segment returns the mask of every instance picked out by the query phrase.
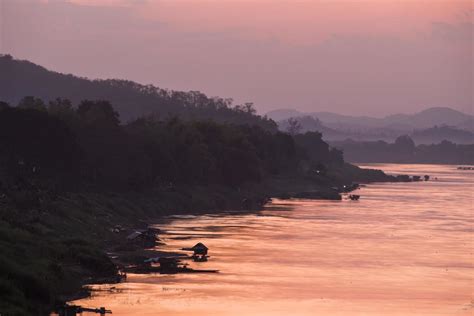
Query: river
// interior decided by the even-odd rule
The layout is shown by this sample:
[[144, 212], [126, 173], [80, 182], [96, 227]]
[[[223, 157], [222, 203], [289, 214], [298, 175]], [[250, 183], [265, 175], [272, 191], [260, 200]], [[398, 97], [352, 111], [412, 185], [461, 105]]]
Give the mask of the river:
[[165, 243], [160, 249], [174, 251], [202, 242], [210, 248], [209, 262], [190, 264], [196, 268], [221, 270], [218, 274], [138, 275], [130, 274], [125, 283], [96, 286], [92, 297], [73, 302], [80, 305], [95, 307], [104, 306], [113, 311], [113, 315], [214, 315], [218, 316], [277, 315], [474, 315], [473, 290], [474, 286], [473, 243], [473, 171], [458, 171], [455, 166], [435, 165], [417, 165], [374, 164], [365, 166], [378, 168], [393, 174], [430, 175], [433, 180], [428, 182], [371, 184], [358, 190], [360, 201], [275, 200], [259, 212], [193, 216], [175, 216], [166, 224], [158, 227], [166, 232], [160, 236]]

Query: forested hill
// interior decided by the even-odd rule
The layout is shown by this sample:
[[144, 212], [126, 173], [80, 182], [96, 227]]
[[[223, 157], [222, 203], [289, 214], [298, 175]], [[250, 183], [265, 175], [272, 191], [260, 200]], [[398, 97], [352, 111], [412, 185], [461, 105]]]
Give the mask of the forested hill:
[[191, 91], [187, 92], [167, 90], [150, 85], [143, 85], [132, 81], [112, 79], [104, 80], [93, 80], [82, 78], [69, 74], [64, 74], [52, 71], [28, 61], [18, 60], [8, 55], [0, 55], [0, 100], [15, 105], [25, 96], [34, 96], [40, 98], [46, 102], [59, 98], [69, 99], [73, 104], [78, 104], [83, 100], [106, 100], [113, 104], [115, 109], [120, 115], [122, 122], [127, 122], [140, 117], [151, 114], [157, 114], [163, 119], [173, 116], [178, 116], [184, 119], [208, 119], [223, 123], [257, 125], [267, 130], [277, 131], [276, 124], [271, 120], [256, 115], [253, 104], [233, 105], [232, 100], [216, 97], [209, 97], [199, 91]]

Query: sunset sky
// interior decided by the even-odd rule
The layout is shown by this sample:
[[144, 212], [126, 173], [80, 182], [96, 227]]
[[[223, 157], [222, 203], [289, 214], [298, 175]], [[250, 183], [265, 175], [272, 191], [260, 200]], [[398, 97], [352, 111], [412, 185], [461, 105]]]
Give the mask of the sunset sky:
[[187, 0], [72, 0], [68, 1], [38, 0], [0, 0], [0, 51], [21, 59], [27, 59], [53, 70], [94, 78], [121, 78], [177, 90], [199, 90], [212, 96], [233, 97], [236, 102], [254, 102], [260, 113], [279, 108], [294, 108], [304, 111], [331, 111], [340, 113], [378, 116], [399, 112], [413, 112], [433, 106], [446, 106], [472, 113], [473, 29], [471, 0]]

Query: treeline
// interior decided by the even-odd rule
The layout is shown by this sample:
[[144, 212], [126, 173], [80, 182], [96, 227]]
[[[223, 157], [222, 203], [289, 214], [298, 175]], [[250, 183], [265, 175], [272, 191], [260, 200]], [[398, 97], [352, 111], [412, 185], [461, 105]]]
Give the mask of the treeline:
[[255, 125], [222, 124], [207, 120], [187, 120], [176, 117], [164, 119], [154, 116], [137, 119], [126, 124], [120, 124], [119, 115], [108, 101], [82, 101], [75, 107], [68, 99], [57, 99], [46, 104], [40, 98], [24, 97], [15, 108], [5, 103], [0, 103], [0, 179], [34, 178], [53, 185], [68, 186], [93, 185], [99, 188], [135, 190], [159, 186], [172, 187], [177, 184], [216, 184], [237, 187], [249, 182], [260, 182], [266, 177], [279, 174], [304, 172], [315, 166], [320, 169], [343, 164], [342, 152], [329, 147], [321, 138], [321, 134], [313, 132], [294, 136], [275, 131], [270, 131]]
[[331, 144], [344, 152], [344, 157], [347, 161], [354, 162], [361, 162], [374, 163], [378, 162], [395, 163], [422, 163], [445, 164], [474, 164], [474, 144], [466, 145], [453, 143], [445, 140], [437, 144], [425, 145], [420, 145], [416, 146], [413, 140], [408, 136], [401, 136], [396, 139], [394, 143], [388, 143], [384, 141], [361, 142], [350, 140], [339, 142], [332, 142]]
[[470, 131], [461, 129], [454, 127], [444, 125], [442, 126], [435, 126], [431, 128], [427, 129], [420, 130], [416, 130], [411, 134], [411, 138], [418, 144], [431, 144], [440, 143], [445, 140], [459, 144], [474, 144], [474, 133]]
[[258, 116], [252, 103], [234, 105], [231, 98], [209, 97], [198, 91], [191, 91], [187, 92], [164, 89], [151, 85], [143, 85], [132, 81], [112, 79], [104, 80], [90, 80], [85, 78], [53, 72], [31, 62], [18, 60], [9, 55], [0, 55], [0, 99], [15, 105], [26, 95], [33, 95], [42, 99], [47, 102], [52, 101], [58, 97], [70, 100], [73, 104], [77, 104], [86, 99], [91, 100], [109, 100], [119, 114], [122, 121], [127, 122], [147, 115], [160, 113], [162, 120], [175, 115], [187, 120], [213, 120], [220, 123], [254, 125], [258, 125], [264, 129], [273, 131], [277, 129], [276, 123], [265, 117]]

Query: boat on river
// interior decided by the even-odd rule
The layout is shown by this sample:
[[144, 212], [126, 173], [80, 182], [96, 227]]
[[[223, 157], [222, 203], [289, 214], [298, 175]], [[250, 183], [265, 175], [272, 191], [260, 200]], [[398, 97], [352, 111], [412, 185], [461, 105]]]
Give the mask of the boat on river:
[[353, 201], [356, 201], [360, 199], [360, 195], [351, 194], [350, 196], [349, 194], [349, 199]]
[[[182, 264], [178, 258], [172, 257], [158, 257], [145, 260], [142, 264], [131, 266], [124, 268], [124, 272], [142, 274], [154, 273], [167, 274], [190, 273], [216, 273], [220, 271], [211, 269], [197, 269], [189, 268], [187, 264]], [[156, 265], [157, 262], [160, 265]]]
[[140, 266], [131, 266], [124, 268], [124, 271], [128, 273], [143, 274], [155, 273], [166, 274], [191, 273], [218, 273], [220, 270], [210, 269], [195, 269], [185, 266], [169, 269], [164, 269], [159, 266]]

